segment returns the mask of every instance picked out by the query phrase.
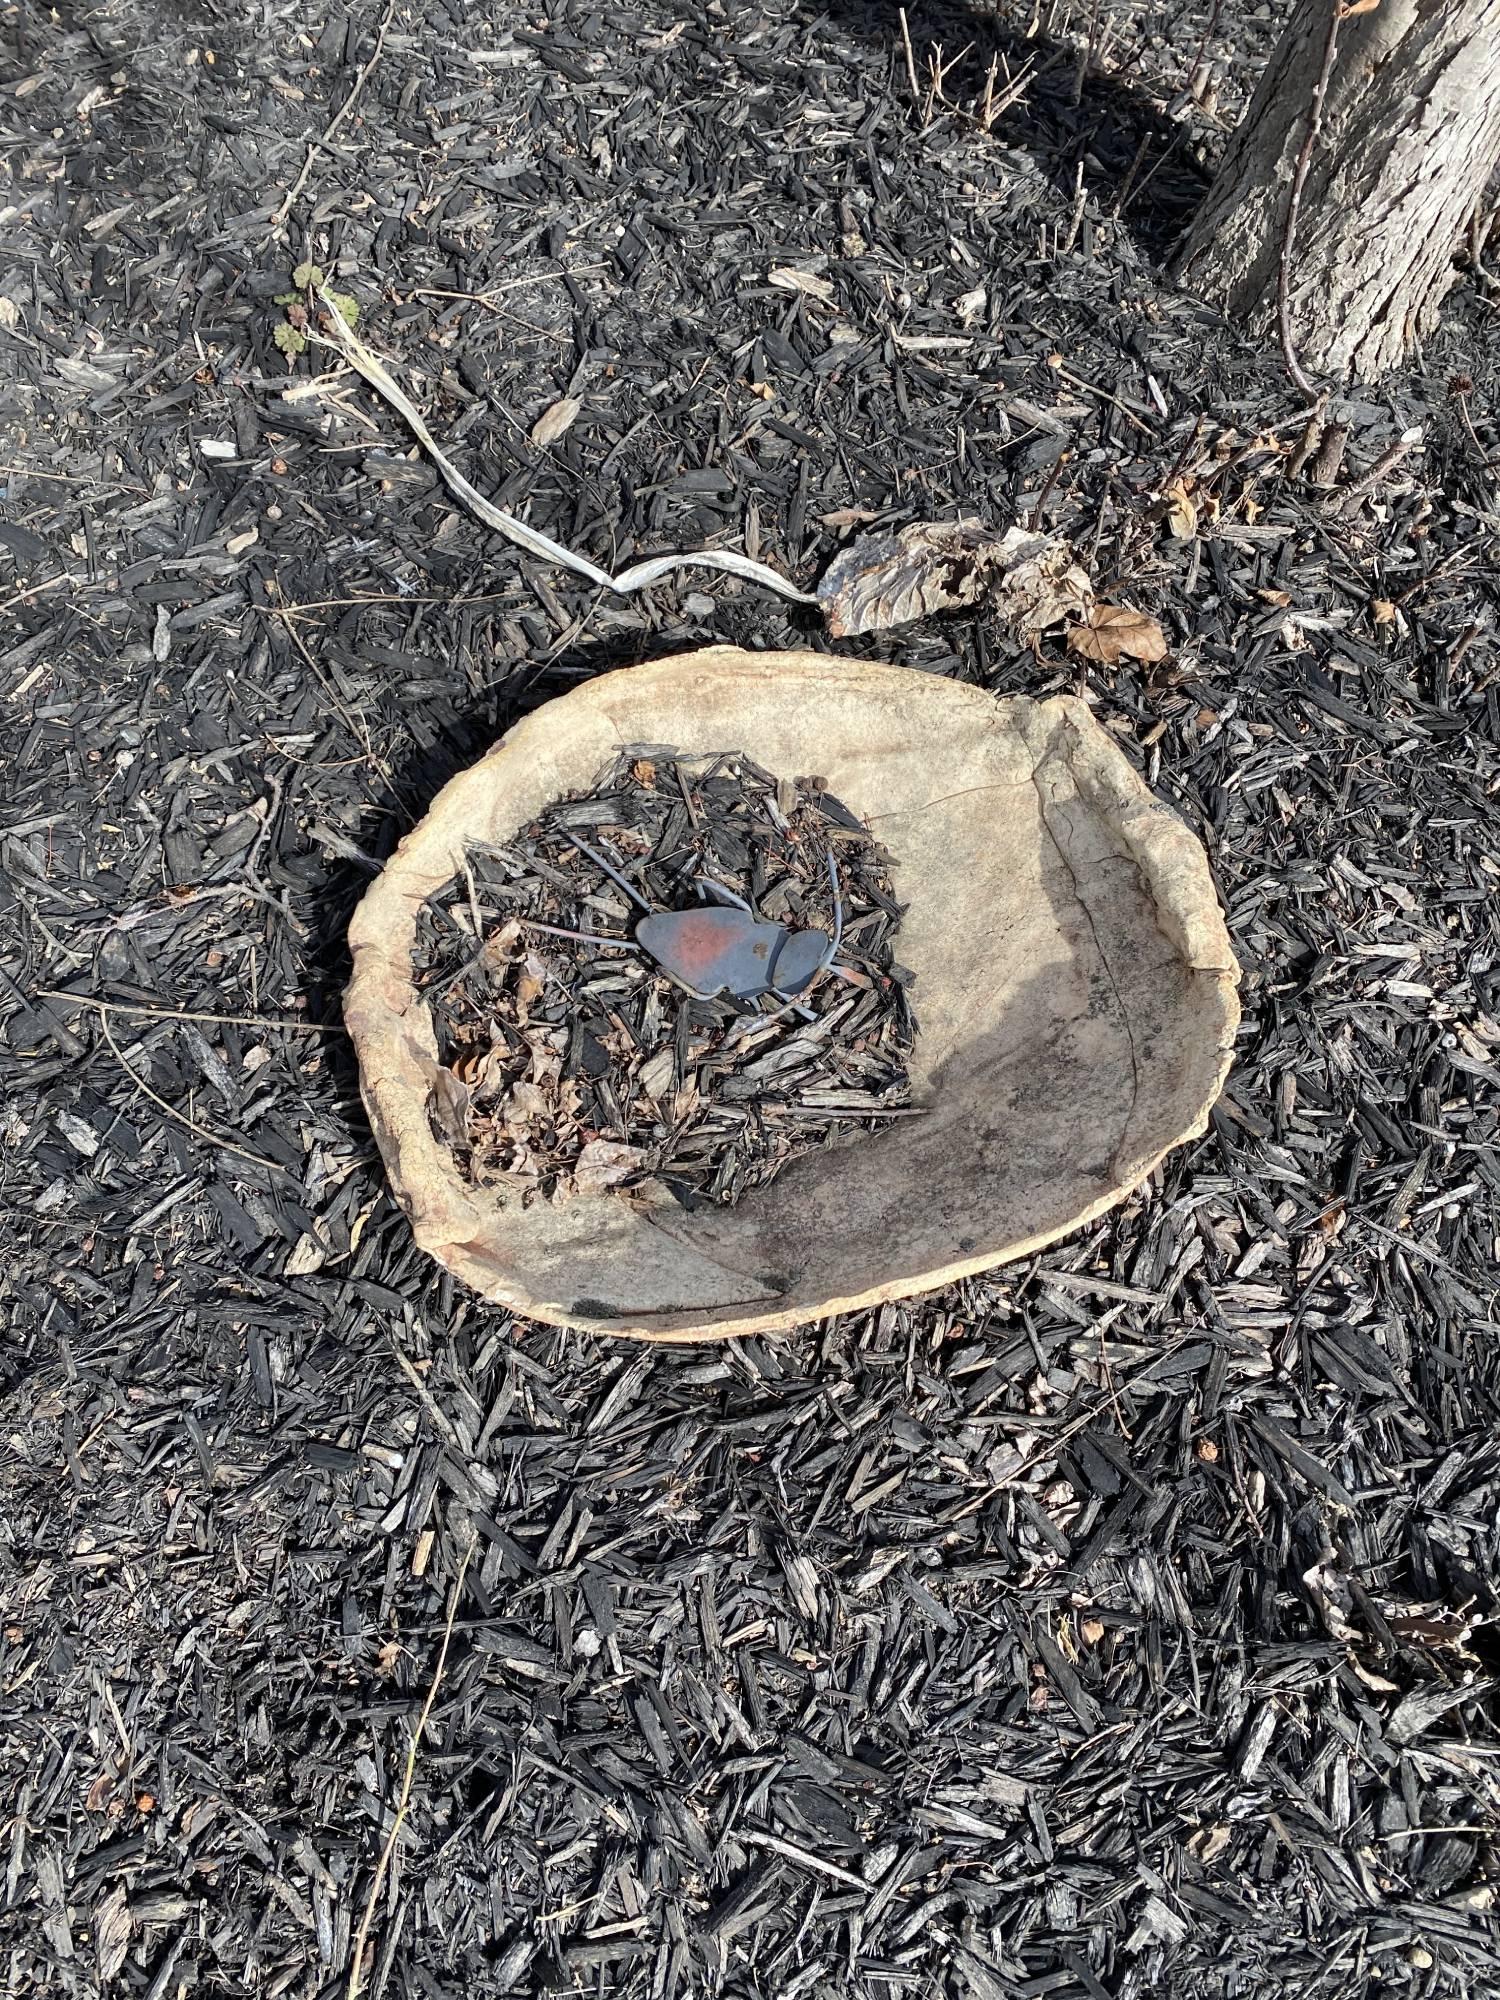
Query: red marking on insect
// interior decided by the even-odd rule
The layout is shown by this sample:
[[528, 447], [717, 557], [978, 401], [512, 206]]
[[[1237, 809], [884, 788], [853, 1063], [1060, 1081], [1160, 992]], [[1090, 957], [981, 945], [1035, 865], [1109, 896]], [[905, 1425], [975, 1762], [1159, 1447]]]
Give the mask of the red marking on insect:
[[782, 925], [762, 922], [747, 912], [725, 906], [649, 915], [637, 926], [636, 938], [668, 975], [697, 993], [711, 997], [726, 989], [737, 997], [748, 997], [767, 991], [771, 956], [786, 934]]

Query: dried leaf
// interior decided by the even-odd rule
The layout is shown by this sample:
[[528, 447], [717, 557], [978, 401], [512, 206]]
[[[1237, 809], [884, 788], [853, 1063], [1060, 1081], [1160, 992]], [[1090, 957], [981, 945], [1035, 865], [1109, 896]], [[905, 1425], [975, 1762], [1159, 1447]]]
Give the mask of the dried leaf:
[[515, 981], [515, 995], [518, 1012], [523, 1019], [533, 1005], [545, 993], [547, 982], [546, 968], [542, 959], [533, 953], [524, 954], [524, 961]]
[[1067, 637], [1070, 649], [1087, 659], [1113, 667], [1125, 656], [1148, 664], [1161, 660], [1168, 651], [1166, 637], [1159, 622], [1146, 614], [1124, 607], [1099, 603], [1093, 606], [1086, 621], [1071, 628]]
[[599, 1194], [645, 1170], [647, 1163], [646, 1156], [639, 1147], [596, 1138], [582, 1149], [572, 1175], [575, 1192], [585, 1195]]
[[813, 298], [824, 304], [833, 304], [835, 297], [834, 287], [830, 279], [791, 267], [781, 267], [768, 272], [768, 282], [776, 288], [799, 293]]
[[523, 1080], [513, 1085], [502, 1108], [502, 1114], [507, 1125], [524, 1125], [533, 1120], [546, 1120], [552, 1115], [553, 1102], [550, 1096], [537, 1085]]
[[1303, 1572], [1303, 1583], [1308, 1595], [1332, 1638], [1347, 1643], [1358, 1642], [1362, 1634], [1348, 1617], [1352, 1606], [1352, 1598], [1347, 1581], [1330, 1561], [1322, 1559]]
[[991, 605], [1027, 640], [1068, 618], [1085, 615], [1092, 600], [1092, 588], [1065, 541], [1012, 527], [999, 536], [975, 520], [950, 523], [915, 523], [897, 533], [863, 536], [833, 558], [816, 591], [831, 635], [841, 637], [880, 631], [944, 611]]
[[1070, 545], [1060, 537], [1030, 534], [1012, 527], [1001, 540], [1001, 553], [1007, 565], [994, 591], [996, 607], [1022, 639], [1032, 641], [1043, 632], [1073, 619], [1090, 615], [1094, 600], [1092, 585], [1085, 571], [1073, 561]]
[[435, 1135], [450, 1146], [464, 1147], [468, 1145], [467, 1123], [471, 1099], [470, 1091], [448, 1068], [438, 1067], [434, 1072], [427, 1100], [428, 1117]]
[[653, 1100], [659, 1099], [672, 1083], [676, 1072], [675, 1056], [671, 1049], [663, 1049], [643, 1063], [639, 1072], [638, 1081], [642, 1092]]
[[1163, 517], [1169, 533], [1175, 539], [1190, 539], [1196, 534], [1198, 525], [1198, 508], [1185, 481], [1178, 479], [1167, 488], [1163, 503]]
[[572, 425], [581, 411], [582, 403], [579, 398], [565, 397], [554, 402], [537, 420], [530, 434], [530, 441], [536, 448], [545, 448], [560, 439]]

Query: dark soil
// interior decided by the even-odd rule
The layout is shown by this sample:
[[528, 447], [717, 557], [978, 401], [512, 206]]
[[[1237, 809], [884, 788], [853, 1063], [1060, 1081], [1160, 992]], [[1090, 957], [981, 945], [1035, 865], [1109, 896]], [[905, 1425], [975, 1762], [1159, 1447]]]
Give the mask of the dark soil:
[[[1279, 26], [1280, 7], [911, 11], [915, 101], [894, 8], [461, 5], [39, 8], [7, 14], [0, 225], [0, 694], [5, 704], [0, 1160], [0, 1969], [16, 1995], [345, 1995], [362, 1930], [368, 1992], [977, 2000], [1482, 1994], [1495, 1984], [1500, 1670], [1500, 1121], [1500, 659], [1496, 650], [1500, 357], [1493, 292], [1466, 278], [1430, 351], [1377, 389], [1334, 398], [1316, 446], [1279, 364], [1162, 280], [1162, 261]], [[842, 647], [1006, 693], [1078, 688], [1210, 850], [1246, 979], [1237, 1067], [1210, 1129], [1110, 1218], [992, 1279], [769, 1343], [649, 1350], [512, 1323], [438, 1274], [385, 1189], [338, 1021], [349, 909], [440, 784], [527, 708], [610, 666], [702, 643], [827, 645], [815, 616], [720, 576], [616, 600], [497, 541], [456, 507], [391, 413], [318, 351], [289, 365], [274, 337], [294, 265], [313, 256], [481, 489], [600, 562], [703, 543], [748, 549], [810, 586], [849, 533], [965, 514], [1068, 532], [1102, 592], [1161, 619], [1172, 653], [1143, 670], [1023, 648], [981, 613]], [[1021, 99], [981, 128], [990, 57], [999, 98], [1031, 62]], [[530, 432], [562, 397], [581, 409], [552, 445]], [[1176, 535], [1163, 498], [1188, 478], [1197, 521]], [[929, 103], [929, 56], [962, 57]]]

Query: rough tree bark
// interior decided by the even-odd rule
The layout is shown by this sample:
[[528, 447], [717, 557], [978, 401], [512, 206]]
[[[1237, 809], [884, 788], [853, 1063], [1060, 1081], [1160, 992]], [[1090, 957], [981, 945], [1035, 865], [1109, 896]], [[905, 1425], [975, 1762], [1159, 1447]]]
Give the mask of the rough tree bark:
[[[1374, 10], [1341, 19], [1336, 59], [1299, 205], [1288, 296], [1294, 343], [1304, 367], [1339, 379], [1370, 379], [1400, 362], [1434, 323], [1440, 302], [1457, 277], [1453, 259], [1500, 157], [1500, 0], [1382, 0]], [[1289, 194], [1323, 64], [1332, 0], [1300, 0], [1177, 260], [1176, 274], [1189, 289], [1257, 325], [1272, 326]]]

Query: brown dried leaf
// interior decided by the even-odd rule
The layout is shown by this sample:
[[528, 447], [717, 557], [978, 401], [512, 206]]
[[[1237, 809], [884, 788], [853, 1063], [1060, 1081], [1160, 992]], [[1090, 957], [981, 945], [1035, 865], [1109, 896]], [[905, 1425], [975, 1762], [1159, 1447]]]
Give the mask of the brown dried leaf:
[[552, 444], [562, 437], [572, 425], [583, 407], [579, 398], [565, 397], [555, 402], [537, 419], [530, 434], [532, 446], [543, 448]]
[[524, 1018], [532, 1005], [544, 992], [546, 984], [545, 966], [536, 956], [528, 956], [525, 963], [516, 980], [515, 994], [518, 1014]]
[[672, 1083], [676, 1072], [676, 1061], [674, 1052], [670, 1047], [659, 1051], [644, 1062], [639, 1070], [638, 1079], [640, 1088], [646, 1096], [654, 1100], [659, 1099]]
[[428, 1118], [435, 1136], [451, 1147], [463, 1147], [468, 1145], [467, 1123], [471, 1099], [470, 1091], [448, 1068], [437, 1067], [433, 1074], [427, 1101]]
[[1093, 606], [1086, 622], [1073, 626], [1068, 633], [1068, 647], [1085, 658], [1106, 665], [1117, 665], [1125, 656], [1148, 664], [1161, 660], [1168, 651], [1166, 637], [1159, 622], [1146, 614], [1124, 607], [1100, 603]]
[[1169, 534], [1175, 539], [1191, 539], [1196, 533], [1198, 525], [1198, 507], [1185, 482], [1179, 479], [1167, 488], [1164, 498], [1164, 518]]
[[552, 1098], [536, 1084], [523, 1081], [514, 1085], [508, 1094], [500, 1113], [507, 1126], [524, 1126], [532, 1120], [546, 1120], [552, 1115], [554, 1107]]
[[978, 521], [966, 520], [952, 523], [915, 523], [895, 534], [884, 533], [861, 537], [833, 559], [816, 589], [830, 635], [841, 637], [880, 631], [941, 612], [992, 604], [1026, 640], [1070, 617], [1085, 615], [1092, 600], [1092, 588], [1065, 541], [1012, 527], [999, 536]]
[[284, 1269], [284, 1275], [290, 1277], [307, 1275], [322, 1269], [327, 1260], [327, 1249], [312, 1233], [303, 1232], [287, 1259]]

